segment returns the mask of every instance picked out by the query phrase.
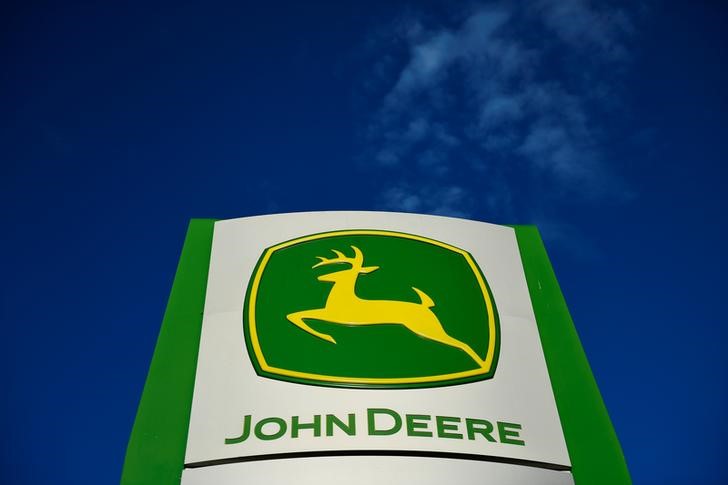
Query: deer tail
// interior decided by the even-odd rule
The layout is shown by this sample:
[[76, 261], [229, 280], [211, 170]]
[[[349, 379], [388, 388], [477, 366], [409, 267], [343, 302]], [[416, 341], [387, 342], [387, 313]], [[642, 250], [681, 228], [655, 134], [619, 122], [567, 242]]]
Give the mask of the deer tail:
[[420, 299], [422, 305], [427, 308], [431, 308], [435, 306], [435, 304], [433, 300], [426, 294], [422, 291], [417, 288], [413, 287], [411, 288], [416, 292]]

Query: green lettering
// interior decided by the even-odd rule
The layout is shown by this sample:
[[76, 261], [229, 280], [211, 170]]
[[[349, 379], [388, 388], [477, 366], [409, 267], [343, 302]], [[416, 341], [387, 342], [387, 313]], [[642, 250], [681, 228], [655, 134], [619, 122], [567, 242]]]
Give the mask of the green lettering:
[[[401, 429], [402, 421], [398, 413], [392, 410], [384, 408], [373, 408], [367, 409], [368, 427], [368, 431], [369, 435], [391, 435], [396, 433]], [[388, 415], [395, 421], [390, 429], [377, 429], [375, 419], [376, 414]]]
[[500, 440], [501, 443], [518, 445], [523, 446], [525, 445], [525, 441], [518, 439], [514, 439], [520, 437], [519, 430], [523, 429], [520, 424], [503, 422], [497, 422], [498, 431]]
[[299, 416], [293, 416], [291, 426], [291, 438], [299, 438], [299, 431], [303, 429], [312, 429], [315, 437], [319, 437], [321, 433], [321, 415], [314, 415], [312, 423], [299, 423]]
[[247, 415], [244, 417], [243, 430], [241, 436], [234, 438], [226, 438], [224, 442], [227, 444], [235, 444], [240, 443], [244, 441], [248, 438], [250, 433], [251, 415]]
[[485, 437], [488, 441], [493, 442], [497, 441], [490, 435], [493, 431], [493, 425], [489, 421], [485, 420], [478, 419], [466, 418], [466, 426], [468, 438], [470, 440], [474, 440], [476, 433], [481, 435]]
[[355, 414], [351, 413], [348, 416], [348, 420], [347, 424], [340, 420], [334, 415], [328, 414], [326, 416], [326, 436], [333, 436], [333, 430], [334, 424], [341, 430], [348, 435], [351, 436], [355, 435]]
[[427, 429], [428, 423], [423, 421], [427, 421], [431, 420], [431, 416], [427, 415], [407, 414], [406, 419], [407, 432], [408, 436], [412, 436], [431, 437], [433, 432], [427, 431], [419, 431], [422, 429]]
[[[462, 419], [458, 417], [444, 416], [436, 416], [436, 420], [437, 432], [438, 437], [445, 438], [462, 439], [463, 435], [460, 433], [452, 433], [449, 431], [458, 431], [458, 425]], [[459, 423], [457, 424], [450, 424], [452, 423]]]
[[[283, 436], [286, 432], [287, 427], [286, 423], [283, 419], [276, 417], [270, 417], [262, 420], [257, 423], [254, 430], [255, 435], [258, 439], [267, 441], [277, 439]], [[277, 431], [271, 434], [267, 434], [263, 432], [263, 427], [268, 423], [277, 425], [278, 429]]]

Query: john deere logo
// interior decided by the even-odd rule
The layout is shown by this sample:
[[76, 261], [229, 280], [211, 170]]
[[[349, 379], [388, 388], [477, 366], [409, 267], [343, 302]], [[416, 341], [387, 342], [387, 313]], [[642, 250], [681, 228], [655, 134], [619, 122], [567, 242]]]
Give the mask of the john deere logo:
[[438, 386], [476, 381], [493, 377], [499, 350], [499, 325], [496, 307], [484, 276], [469, 253], [456, 247], [420, 236], [378, 230], [346, 230], [312, 235], [281, 243], [265, 250], [253, 274], [246, 297], [244, 316], [245, 335], [249, 354], [258, 374], [269, 378], [327, 386], [405, 388]]

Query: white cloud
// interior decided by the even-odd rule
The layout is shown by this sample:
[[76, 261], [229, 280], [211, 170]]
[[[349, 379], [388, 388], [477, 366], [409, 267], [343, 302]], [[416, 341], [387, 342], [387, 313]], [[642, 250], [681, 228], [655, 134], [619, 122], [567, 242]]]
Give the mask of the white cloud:
[[[608, 195], [623, 190], [619, 180], [604, 163], [606, 146], [599, 125], [600, 108], [593, 101], [609, 102], [604, 96], [606, 81], [597, 86], [591, 81], [627, 57], [626, 40], [632, 27], [625, 13], [606, 6], [596, 7], [586, 0], [539, 0], [528, 10], [502, 4], [477, 9], [449, 26], [428, 26], [422, 19], [410, 19], [395, 46], [383, 46], [392, 75], [386, 81], [390, 86], [377, 104], [367, 131], [372, 158], [381, 169], [400, 170], [408, 174], [405, 179], [393, 177], [385, 184], [379, 201], [388, 209], [466, 215], [477, 209], [505, 213], [530, 200], [523, 189], [516, 198], [510, 184], [523, 179], [538, 179], [540, 190], [581, 195], [587, 198]], [[399, 45], [399, 57], [393, 49]]]
[[420, 117], [415, 119], [410, 122], [405, 133], [404, 133], [402, 138], [406, 141], [410, 143], [415, 143], [423, 139], [428, 132], [430, 127], [427, 119]]
[[457, 217], [467, 217], [472, 216], [472, 205], [471, 194], [465, 188], [455, 185], [435, 186], [431, 185], [414, 187], [406, 184], [391, 187], [384, 191], [380, 200], [381, 209], [409, 212], [425, 212], [430, 214]]
[[533, 3], [533, 7], [541, 16], [546, 26], [559, 36], [562, 41], [577, 47], [587, 44], [598, 49], [600, 55], [612, 60], [624, 59], [627, 55], [627, 51], [623, 43], [624, 36], [632, 32], [633, 28], [630, 20], [623, 10], [595, 5], [595, 3], [587, 0], [540, 0]]
[[[418, 27], [409, 30], [414, 33], [409, 40], [409, 60], [402, 70], [396, 83], [385, 100], [385, 107], [392, 108], [399, 107], [412, 96], [445, 80], [448, 71], [455, 63], [480, 58], [483, 47], [487, 46], [495, 31], [507, 21], [509, 16], [505, 11], [492, 9], [478, 12], [469, 17], [459, 30], [441, 29], [424, 35]], [[514, 62], [507, 56], [498, 55], [493, 58], [505, 61], [510, 60], [509, 64]], [[514, 67], [505, 65], [500, 68], [504, 70]]]
[[390, 95], [390, 99], [408, 95], [412, 92], [422, 89], [438, 81], [438, 77], [442, 76], [446, 68], [454, 61], [453, 52], [456, 48], [453, 44], [453, 38], [450, 33], [444, 32], [436, 35], [423, 44], [414, 45], [411, 50], [411, 59], [408, 65], [403, 69], [397, 82]]
[[521, 96], [507, 95], [495, 95], [487, 98], [484, 102], [479, 114], [478, 121], [479, 128], [486, 130], [506, 123], [510, 123], [521, 120], [524, 116], [523, 98]]
[[381, 197], [382, 208], [407, 212], [416, 212], [422, 208], [422, 201], [419, 195], [415, 194], [407, 187], [390, 187], [384, 191]]

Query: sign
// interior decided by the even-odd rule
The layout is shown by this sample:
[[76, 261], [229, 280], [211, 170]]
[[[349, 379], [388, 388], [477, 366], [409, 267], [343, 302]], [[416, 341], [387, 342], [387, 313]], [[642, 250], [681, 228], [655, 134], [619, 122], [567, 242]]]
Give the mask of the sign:
[[[568, 446], [565, 431], [574, 418], [559, 411], [549, 370], [560, 357], [546, 359], [542, 342], [544, 323], [538, 321], [515, 228], [459, 219], [407, 214], [360, 212], [329, 212], [273, 215], [214, 222], [208, 243], [201, 325], [196, 339], [192, 329], [186, 330], [198, 346], [194, 351], [196, 365], [183, 364], [195, 384], [191, 399], [184, 398], [188, 412], [186, 436], [173, 442], [183, 449], [181, 481], [165, 482], [192, 485], [199, 483], [354, 483], [353, 470], [364, 484], [404, 474], [396, 483], [438, 483], [458, 477], [458, 483], [483, 483], [482, 476], [492, 477], [493, 482], [575, 484], [572, 459], [581, 453]], [[147, 399], [164, 333], [160, 339], [135, 429], [145, 412], [145, 400], [161, 405], [163, 398]], [[123, 483], [136, 472], [129, 453], [143, 453], [144, 442], [137, 449], [130, 444]], [[170, 366], [180, 363], [181, 357], [168, 357]], [[184, 339], [166, 337], [167, 343]]]
[[380, 388], [418, 388], [469, 382], [493, 377], [497, 361], [499, 325], [496, 307], [484, 276], [469, 252], [442, 242], [411, 234], [377, 230], [343, 230], [304, 236], [277, 244], [264, 251], [250, 280], [243, 316], [248, 352], [259, 375], [294, 382], [343, 387]]

